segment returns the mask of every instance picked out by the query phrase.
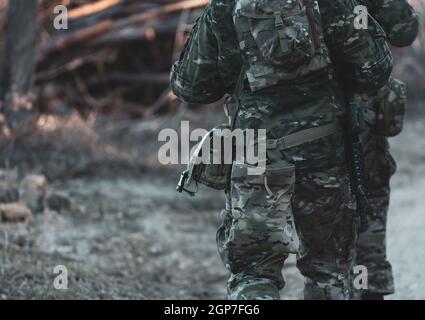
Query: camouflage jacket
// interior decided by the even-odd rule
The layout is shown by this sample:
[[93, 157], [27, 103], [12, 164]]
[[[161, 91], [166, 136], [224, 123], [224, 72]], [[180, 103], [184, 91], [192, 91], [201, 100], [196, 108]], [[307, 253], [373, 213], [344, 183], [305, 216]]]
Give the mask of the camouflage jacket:
[[354, 27], [354, 19], [356, 18], [355, 9], [359, 2], [353, 0], [317, 0], [319, 4], [324, 33], [324, 38], [329, 50], [333, 66], [339, 75], [338, 80], [344, 82], [346, 86], [349, 86], [350, 90], [357, 93], [371, 93], [385, 85], [389, 77], [392, 70], [392, 59], [386, 40], [386, 35], [384, 31], [374, 19], [370, 19], [366, 30]]
[[[171, 74], [171, 85], [174, 92], [180, 99], [193, 103], [211, 103], [221, 98], [224, 94], [232, 92], [241, 69], [243, 63], [247, 63], [241, 53], [240, 46], [234, 25], [233, 14], [236, 0], [212, 0], [195, 24], [178, 61], [174, 64]], [[392, 60], [385, 39], [385, 34], [379, 30], [378, 26], [374, 25], [368, 30], [358, 30], [352, 27], [354, 16], [354, 7], [356, 3], [352, 0], [319, 0], [324, 39], [331, 56], [338, 57], [335, 62], [342, 66], [359, 92], [374, 91], [386, 84], [392, 68]], [[302, 74], [299, 78], [289, 82], [293, 84], [307, 82], [311, 74]], [[328, 51], [324, 50], [321, 54], [328, 55]]]
[[359, 2], [367, 7], [369, 12], [378, 22], [382, 27], [386, 33], [388, 42], [393, 46], [402, 47], [411, 45], [417, 36], [419, 25], [418, 17], [409, 3], [405, 0], [359, 0]]
[[[405, 0], [360, 0], [360, 3], [367, 6], [369, 12], [379, 23], [385, 31], [387, 35], [387, 41], [394, 46], [402, 47], [411, 45], [417, 36], [419, 25], [418, 17], [409, 3]], [[384, 87], [372, 94], [365, 94], [359, 95], [359, 101], [363, 106], [365, 114], [365, 120], [368, 125], [381, 127], [379, 132], [383, 133], [388, 131], [388, 127], [392, 128], [392, 132], [391, 136], [397, 134], [401, 131], [403, 124], [403, 116], [391, 117], [387, 114], [389, 109], [395, 112], [402, 110], [401, 114], [403, 114], [406, 103], [406, 92], [405, 84], [400, 80], [392, 79]], [[378, 118], [382, 120], [382, 118], [388, 118], [392, 121], [377, 121]], [[389, 105], [393, 108], [382, 108]], [[376, 112], [380, 115], [377, 117]]]
[[220, 99], [225, 93], [231, 93], [235, 86], [242, 66], [242, 59], [237, 44], [235, 32], [232, 19], [233, 1], [225, 0], [213, 0], [196, 21], [178, 60], [173, 66], [171, 73], [171, 85], [174, 93], [182, 100], [192, 103], [211, 103]]

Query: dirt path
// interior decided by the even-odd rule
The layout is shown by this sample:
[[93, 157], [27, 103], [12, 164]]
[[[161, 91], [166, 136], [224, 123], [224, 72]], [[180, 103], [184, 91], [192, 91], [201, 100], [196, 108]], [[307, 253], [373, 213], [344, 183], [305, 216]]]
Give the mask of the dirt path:
[[[78, 210], [38, 215], [33, 224], [0, 224], [0, 299], [15, 298], [37, 299], [54, 298], [171, 299], [222, 299], [225, 295], [226, 272], [219, 258], [215, 243], [215, 232], [219, 225], [219, 211], [223, 203], [221, 192], [201, 192], [194, 198], [180, 196], [174, 191], [175, 175], [165, 172], [145, 174], [140, 178], [97, 178], [75, 179], [54, 183], [51, 187], [68, 195]], [[424, 298], [425, 277], [423, 273], [425, 262], [425, 251], [422, 244], [425, 227], [425, 156], [424, 125], [419, 121], [410, 121], [402, 135], [391, 141], [394, 153], [400, 169], [392, 182], [393, 190], [389, 223], [389, 255], [394, 267], [397, 292], [391, 299]], [[284, 271], [288, 286], [281, 292], [284, 299], [301, 299], [303, 279], [297, 270], [292, 255]], [[66, 292], [53, 289], [53, 267], [60, 264], [69, 269], [69, 288]]]
[[398, 172], [392, 182], [392, 195], [388, 223], [388, 256], [393, 265], [396, 289], [396, 293], [388, 298], [395, 299], [425, 299], [425, 251], [423, 246], [425, 231], [425, 142], [424, 138], [425, 130], [424, 122], [419, 118], [418, 120], [407, 124], [403, 133], [391, 141], [398, 167]]
[[[23, 250], [38, 252], [54, 257], [53, 261], [47, 261], [34, 255], [34, 259], [40, 264], [45, 282], [36, 284], [29, 282], [20, 285], [20, 292], [10, 286], [0, 285], [0, 296], [26, 298], [34, 292], [48, 292], [47, 296], [70, 298], [224, 298], [225, 271], [216, 253], [215, 240], [215, 231], [218, 226], [218, 215], [217, 198], [200, 197], [190, 203], [183, 199], [177, 199], [173, 182], [156, 181], [146, 177], [146, 181], [125, 179], [113, 181], [107, 180], [73, 180], [55, 187], [71, 196], [77, 204], [84, 206], [84, 212], [77, 214], [73, 212], [37, 217], [33, 225], [9, 225], [0, 227], [3, 235], [8, 234], [10, 243]], [[4, 263], [0, 269], [3, 274], [0, 281], [13, 277], [16, 270], [15, 265], [20, 264], [22, 272], [31, 273], [31, 261], [26, 261], [24, 253], [13, 246], [3, 252]], [[53, 264], [70, 265], [71, 280], [66, 295], [52, 288]], [[101, 292], [95, 291], [98, 281], [102, 287]], [[82, 290], [82, 280], [89, 290]], [[200, 210], [200, 208], [211, 208], [211, 211]]]

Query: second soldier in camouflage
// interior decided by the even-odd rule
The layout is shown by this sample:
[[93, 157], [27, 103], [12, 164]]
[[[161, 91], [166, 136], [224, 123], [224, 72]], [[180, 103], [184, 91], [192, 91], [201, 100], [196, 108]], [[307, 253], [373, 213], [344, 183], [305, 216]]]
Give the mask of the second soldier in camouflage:
[[[364, 108], [365, 125], [361, 137], [363, 147], [370, 194], [369, 201], [372, 208], [367, 227], [360, 234], [358, 244], [356, 264], [366, 266], [368, 271], [368, 289], [360, 291], [360, 299], [383, 299], [384, 295], [394, 293], [394, 283], [391, 265], [387, 258], [386, 251], [386, 226], [390, 197], [390, 179], [396, 169], [396, 164], [389, 150], [388, 138], [401, 132], [403, 124], [403, 117], [406, 100], [406, 90], [405, 85], [402, 81], [392, 78], [387, 85], [373, 94], [359, 96], [359, 102]], [[402, 47], [411, 45], [418, 32], [418, 18], [413, 9], [406, 0], [362, 0], [361, 3], [367, 6], [369, 12], [379, 23], [386, 33], [388, 42], [393, 46]]]

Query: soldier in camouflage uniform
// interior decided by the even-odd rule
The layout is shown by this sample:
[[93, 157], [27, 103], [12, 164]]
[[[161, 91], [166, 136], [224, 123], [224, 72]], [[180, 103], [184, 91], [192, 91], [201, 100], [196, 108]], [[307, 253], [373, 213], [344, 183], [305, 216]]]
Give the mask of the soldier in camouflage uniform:
[[[396, 135], [401, 131], [403, 122], [403, 110], [396, 109], [402, 109], [406, 99], [405, 86], [403, 82], [397, 79], [391, 79], [388, 84], [373, 95], [362, 95], [360, 103], [365, 106], [365, 125], [361, 138], [363, 146], [370, 193], [370, 204], [373, 209], [369, 218], [367, 228], [361, 232], [359, 237], [356, 264], [366, 266], [368, 270], [368, 289], [361, 293], [361, 299], [383, 299], [383, 296], [394, 292], [394, 286], [391, 266], [386, 256], [386, 224], [390, 193], [390, 178], [395, 173], [396, 167], [395, 162], [389, 151], [387, 137]], [[386, 32], [388, 41], [392, 46], [402, 47], [411, 45], [418, 33], [418, 19], [413, 9], [406, 0], [366, 0], [361, 2], [367, 6], [369, 12], [376, 19]]]
[[[237, 162], [233, 164], [225, 209], [221, 212], [222, 224], [217, 233], [218, 250], [225, 265], [230, 272], [228, 283], [228, 299], [279, 299], [279, 291], [284, 285], [282, 268], [289, 253], [298, 252], [298, 266], [305, 278], [305, 299], [349, 299], [351, 288], [350, 276], [357, 234], [357, 215], [350, 195], [341, 129], [337, 120], [343, 111], [339, 101], [340, 92], [335, 82], [329, 58], [328, 49], [338, 55], [347, 67], [357, 90], [383, 87], [391, 71], [391, 58], [371, 30], [356, 30], [352, 28], [354, 5], [352, 0], [320, 0], [321, 8], [328, 14], [321, 24], [317, 3], [306, 1], [308, 9], [297, 0], [213, 0], [197, 21], [179, 59], [173, 67], [171, 81], [174, 94], [187, 102], [210, 103], [235, 90], [239, 73], [243, 75], [242, 87], [236, 98], [240, 108], [235, 120], [235, 127], [242, 129], [267, 129], [267, 164], [265, 173], [259, 176], [250, 175], [246, 172], [252, 164]], [[324, 30], [324, 37], [331, 48], [325, 46], [320, 27]]]

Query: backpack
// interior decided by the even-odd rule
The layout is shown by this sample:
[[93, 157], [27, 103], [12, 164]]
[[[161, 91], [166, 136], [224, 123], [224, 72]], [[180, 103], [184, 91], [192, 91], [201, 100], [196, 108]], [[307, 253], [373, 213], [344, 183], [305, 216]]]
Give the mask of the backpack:
[[315, 1], [309, 0], [235, 0], [234, 15], [234, 24], [238, 37], [240, 49], [247, 65], [247, 76], [252, 92], [275, 85], [281, 81], [292, 80], [316, 70], [326, 67], [329, 62], [326, 54], [318, 55], [319, 50], [324, 54], [320, 33], [320, 16]]

